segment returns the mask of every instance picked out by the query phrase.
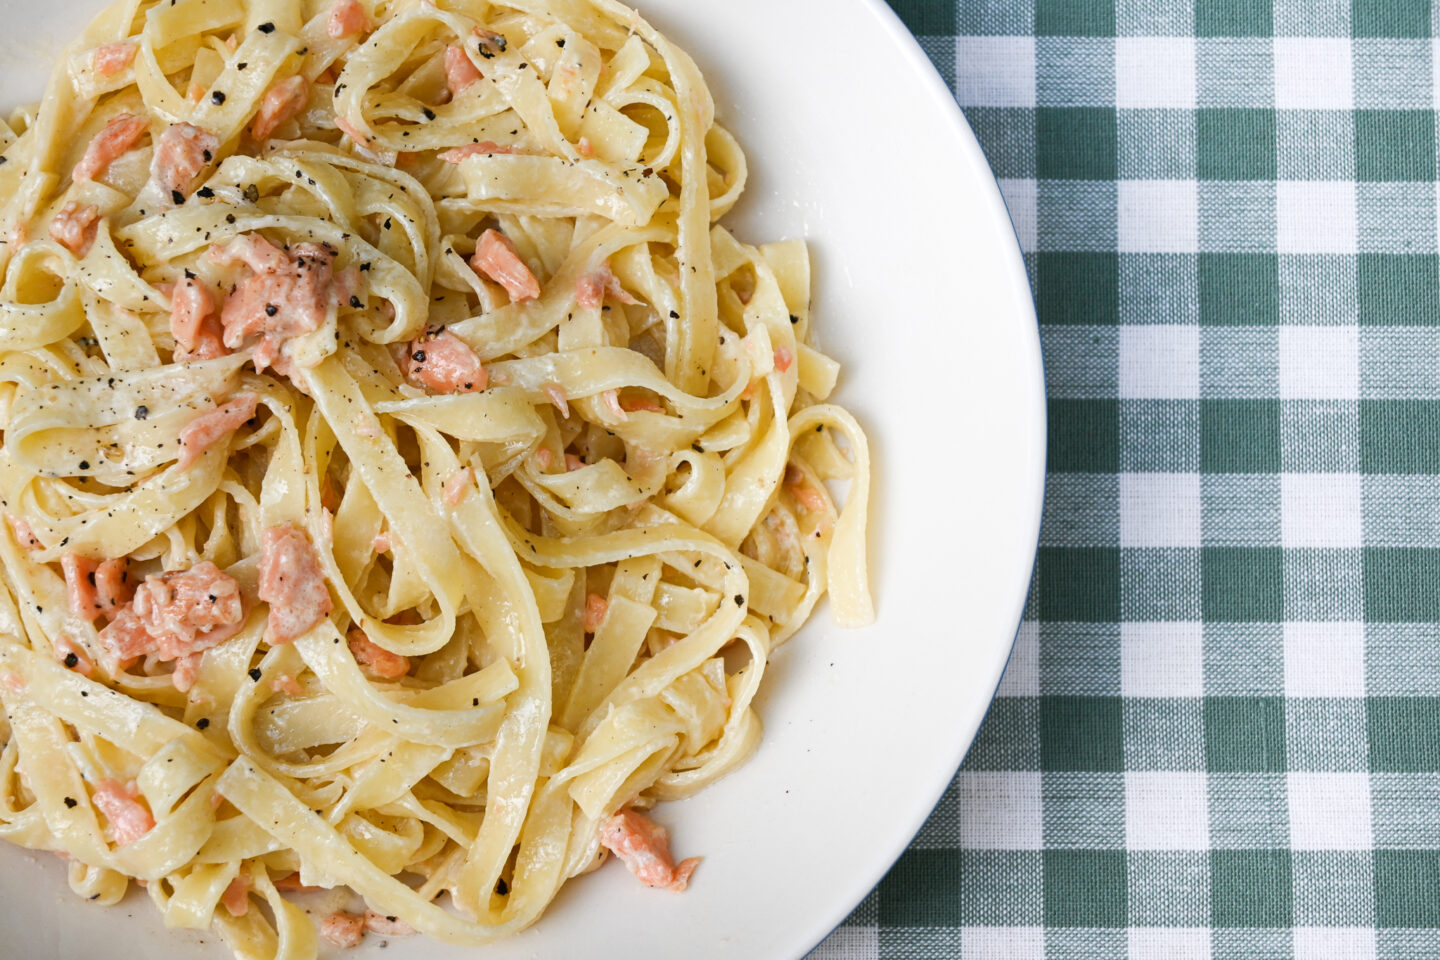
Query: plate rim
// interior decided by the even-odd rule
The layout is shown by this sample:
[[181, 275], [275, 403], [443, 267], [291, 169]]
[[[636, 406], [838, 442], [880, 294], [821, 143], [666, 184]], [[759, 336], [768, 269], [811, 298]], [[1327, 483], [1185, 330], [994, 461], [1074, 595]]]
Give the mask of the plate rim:
[[1036, 475], [1030, 478], [1032, 487], [1024, 541], [1028, 543], [1029, 571], [1022, 576], [1023, 588], [1009, 600], [1014, 626], [1003, 644], [997, 643], [992, 653], [991, 692], [979, 709], [964, 709], [970, 730], [959, 739], [947, 763], [935, 765], [936, 777], [922, 795], [925, 800], [921, 815], [903, 831], [903, 841], [871, 869], [854, 871], [862, 880], [858, 886], [852, 879], [845, 894], [835, 898], [838, 908], [816, 923], [811, 933], [801, 937], [797, 950], [788, 950], [781, 955], [792, 960], [802, 960], [838, 929], [893, 868], [908, 849], [964, 763], [993, 705], [1023, 622], [1024, 609], [1033, 584], [1045, 495], [1048, 428], [1046, 382], [1038, 316], [1018, 230], [995, 174], [955, 96], [915, 34], [885, 0], [857, 0], [874, 17], [911, 68], [918, 83], [950, 125], [946, 135], [958, 140], [964, 161], [985, 171], [979, 188], [990, 211], [1000, 213], [1010, 230], [1004, 256], [1010, 267], [1010, 280], [1026, 292], [1020, 303], [1029, 310], [1016, 318], [1031, 355], [1032, 382], [1016, 392], [1039, 392], [1038, 420], [1034, 425], [1039, 452]]

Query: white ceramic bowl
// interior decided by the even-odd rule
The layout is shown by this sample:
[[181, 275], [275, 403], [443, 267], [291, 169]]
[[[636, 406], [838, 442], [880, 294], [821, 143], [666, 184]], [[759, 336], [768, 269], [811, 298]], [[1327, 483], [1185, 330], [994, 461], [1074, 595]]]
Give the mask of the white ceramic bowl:
[[[835, 629], [826, 610], [774, 657], [759, 706], [766, 739], [753, 761], [697, 798], [659, 809], [679, 856], [704, 854], [705, 860], [684, 896], [644, 889], [615, 864], [570, 885], [533, 930], [482, 951], [450, 948], [417, 938], [392, 940], [383, 955], [375, 938], [349, 957], [422, 958], [717, 958], [790, 960], [803, 955], [846, 916], [904, 849], [954, 773], [983, 718], [1007, 658], [1026, 592], [1038, 530], [1043, 484], [1045, 424], [1039, 340], [1023, 262], [997, 186], [952, 97], [901, 22], [878, 0], [641, 0], [641, 11], [696, 58], [716, 94], [718, 114], [748, 151], [752, 185], [729, 224], [752, 243], [800, 235], [812, 242], [816, 265], [816, 325], [822, 345], [845, 363], [840, 398], [867, 427], [876, 457], [871, 550], [879, 622], [862, 632]], [[214, 935], [164, 930], [147, 898], [134, 894], [117, 908], [96, 908], [73, 899], [56, 858], [3, 847], [0, 851], [0, 920], [6, 957], [67, 958], [227, 957]], [[51, 59], [105, 0], [0, 0], [0, 108], [40, 95]]]

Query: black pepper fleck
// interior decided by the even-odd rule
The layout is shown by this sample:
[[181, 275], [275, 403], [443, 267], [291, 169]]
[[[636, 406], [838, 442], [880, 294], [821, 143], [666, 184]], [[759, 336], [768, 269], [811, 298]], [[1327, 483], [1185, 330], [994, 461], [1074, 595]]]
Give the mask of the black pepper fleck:
[[71, 652], [64, 657], [64, 665], [68, 668], [74, 669], [78, 665], [79, 661], [78, 654]]
[[203, 730], [207, 728], [210, 724], [210, 720], [207, 718], [201, 718], [196, 723], [196, 728]]
[[74, 809], [79, 803], [73, 798], [68, 796], [64, 798], [64, 802], [67, 808]]
[[261, 679], [262, 671], [258, 668], [252, 668], [247, 672], [253, 681], [257, 682]]
[[274, 32], [275, 26], [272, 22], [268, 22], [259, 25], [258, 30], [263, 33], [268, 34]]
[[138, 420], [143, 420], [147, 419], [149, 411], [147, 405], [141, 405], [136, 408], [134, 416]]
[[278, 307], [273, 304], [267, 304], [265, 307], [265, 312], [267, 316], [272, 317], [276, 315], [278, 311]]
[[178, 205], [185, 203], [185, 196], [180, 190], [172, 190], [171, 196], [174, 203]]

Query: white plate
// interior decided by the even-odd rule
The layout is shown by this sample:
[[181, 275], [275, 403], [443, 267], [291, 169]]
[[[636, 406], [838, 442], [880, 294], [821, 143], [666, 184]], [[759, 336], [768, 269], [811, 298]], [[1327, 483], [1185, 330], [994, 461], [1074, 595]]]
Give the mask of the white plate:
[[[641, 11], [695, 57], [715, 91], [719, 117], [739, 138], [751, 161], [752, 186], [729, 224], [752, 243], [798, 235], [812, 241], [816, 264], [816, 325], [823, 346], [846, 364], [839, 397], [867, 426], [877, 459], [871, 547], [879, 622], [863, 632], [837, 630], [825, 610], [774, 658], [758, 708], [767, 728], [764, 743], [751, 763], [696, 798], [659, 809], [678, 855], [706, 858], [684, 896], [644, 889], [616, 865], [570, 884], [534, 929], [482, 952], [444, 947], [416, 938], [393, 940], [383, 955], [376, 942], [346, 957], [431, 958], [689, 957], [787, 960], [801, 956], [846, 916], [904, 849], [952, 776], [983, 718], [1007, 658], [1026, 593], [1040, 517], [1045, 429], [1040, 349], [1027, 279], [1010, 221], [984, 157], [946, 89], [913, 39], [880, 0], [641, 0]], [[133, 895], [116, 909], [88, 907], [71, 897], [57, 860], [0, 845], [0, 923], [9, 957], [226, 957], [211, 934], [164, 931], [148, 898]], [[0, 106], [39, 95], [50, 60], [104, 0], [0, 0]]]

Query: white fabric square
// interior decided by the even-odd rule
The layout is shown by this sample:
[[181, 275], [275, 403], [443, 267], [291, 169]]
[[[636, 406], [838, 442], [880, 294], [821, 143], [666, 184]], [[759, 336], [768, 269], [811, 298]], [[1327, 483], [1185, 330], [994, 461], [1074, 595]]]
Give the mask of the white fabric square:
[[1202, 507], [1201, 482], [1199, 474], [1143, 473], [1122, 473], [1119, 478], [1120, 547], [1202, 547]]
[[1275, 106], [1279, 109], [1331, 109], [1348, 110], [1353, 108], [1353, 81], [1351, 41], [1347, 38], [1287, 37], [1274, 39]]
[[1130, 850], [1205, 850], [1209, 848], [1209, 828], [1207, 773], [1192, 771], [1130, 771], [1125, 774], [1126, 847]]
[[1211, 934], [1208, 928], [1131, 927], [1128, 932], [1128, 960], [1211, 960]]
[[1118, 184], [1118, 250], [1123, 253], [1194, 253], [1198, 251], [1198, 186], [1194, 180], [1120, 180]]
[[1281, 546], [1288, 548], [1363, 548], [1362, 482], [1359, 474], [1308, 474], [1282, 474], [1281, 479]]
[[1350, 326], [1282, 326], [1279, 330], [1279, 394], [1282, 399], [1357, 399], [1359, 395], [1358, 328]]
[[1296, 850], [1371, 850], [1372, 844], [1370, 779], [1368, 773], [1340, 772], [1292, 772], [1287, 775], [1291, 846]]
[[999, 179], [998, 184], [1005, 201], [1022, 250], [1026, 253], [1033, 252], [1037, 245], [1037, 182], [1032, 179]]
[[1194, 109], [1196, 104], [1196, 63], [1195, 40], [1191, 37], [1120, 37], [1115, 42], [1116, 106], [1120, 108], [1165, 108]]
[[1042, 774], [1038, 772], [980, 772], [960, 771], [957, 782], [959, 793], [957, 808], [959, 813], [961, 845], [970, 849], [1039, 850], [1043, 845]]
[[1353, 254], [1357, 251], [1356, 187], [1353, 181], [1281, 181], [1276, 184], [1277, 252], [1281, 254], [1305, 254], [1316, 253]]
[[1039, 646], [1039, 627], [1037, 621], [1027, 620], [1020, 624], [1008, 664], [997, 690], [997, 696], [1035, 697], [1040, 695], [1038, 652]]
[[960, 36], [956, 38], [955, 77], [956, 97], [962, 107], [1034, 107], [1036, 103], [1036, 59], [1034, 37]]
[[1204, 694], [1203, 645], [1203, 627], [1199, 621], [1166, 621], [1162, 622], [1125, 622], [1121, 624], [1121, 694], [1127, 697], [1198, 697]]
[[1293, 951], [1295, 960], [1374, 960], [1377, 956], [1377, 939], [1375, 929], [1366, 927], [1295, 927], [1293, 931]]
[[878, 926], [867, 925], [863, 926], [843, 926], [836, 929], [807, 956], [804, 960], [879, 960], [880, 955]]
[[1365, 626], [1360, 621], [1325, 621], [1321, 622], [1286, 622], [1283, 626], [1285, 692], [1288, 697], [1364, 697], [1366, 693], [1365, 644]]
[[961, 955], [964, 960], [1041, 960], [1045, 955], [1045, 932], [1043, 927], [964, 927], [961, 931]]
[[1200, 391], [1199, 359], [1200, 355], [1200, 327], [1192, 325], [1123, 325], [1119, 330], [1118, 391], [1121, 399], [1198, 399]]

